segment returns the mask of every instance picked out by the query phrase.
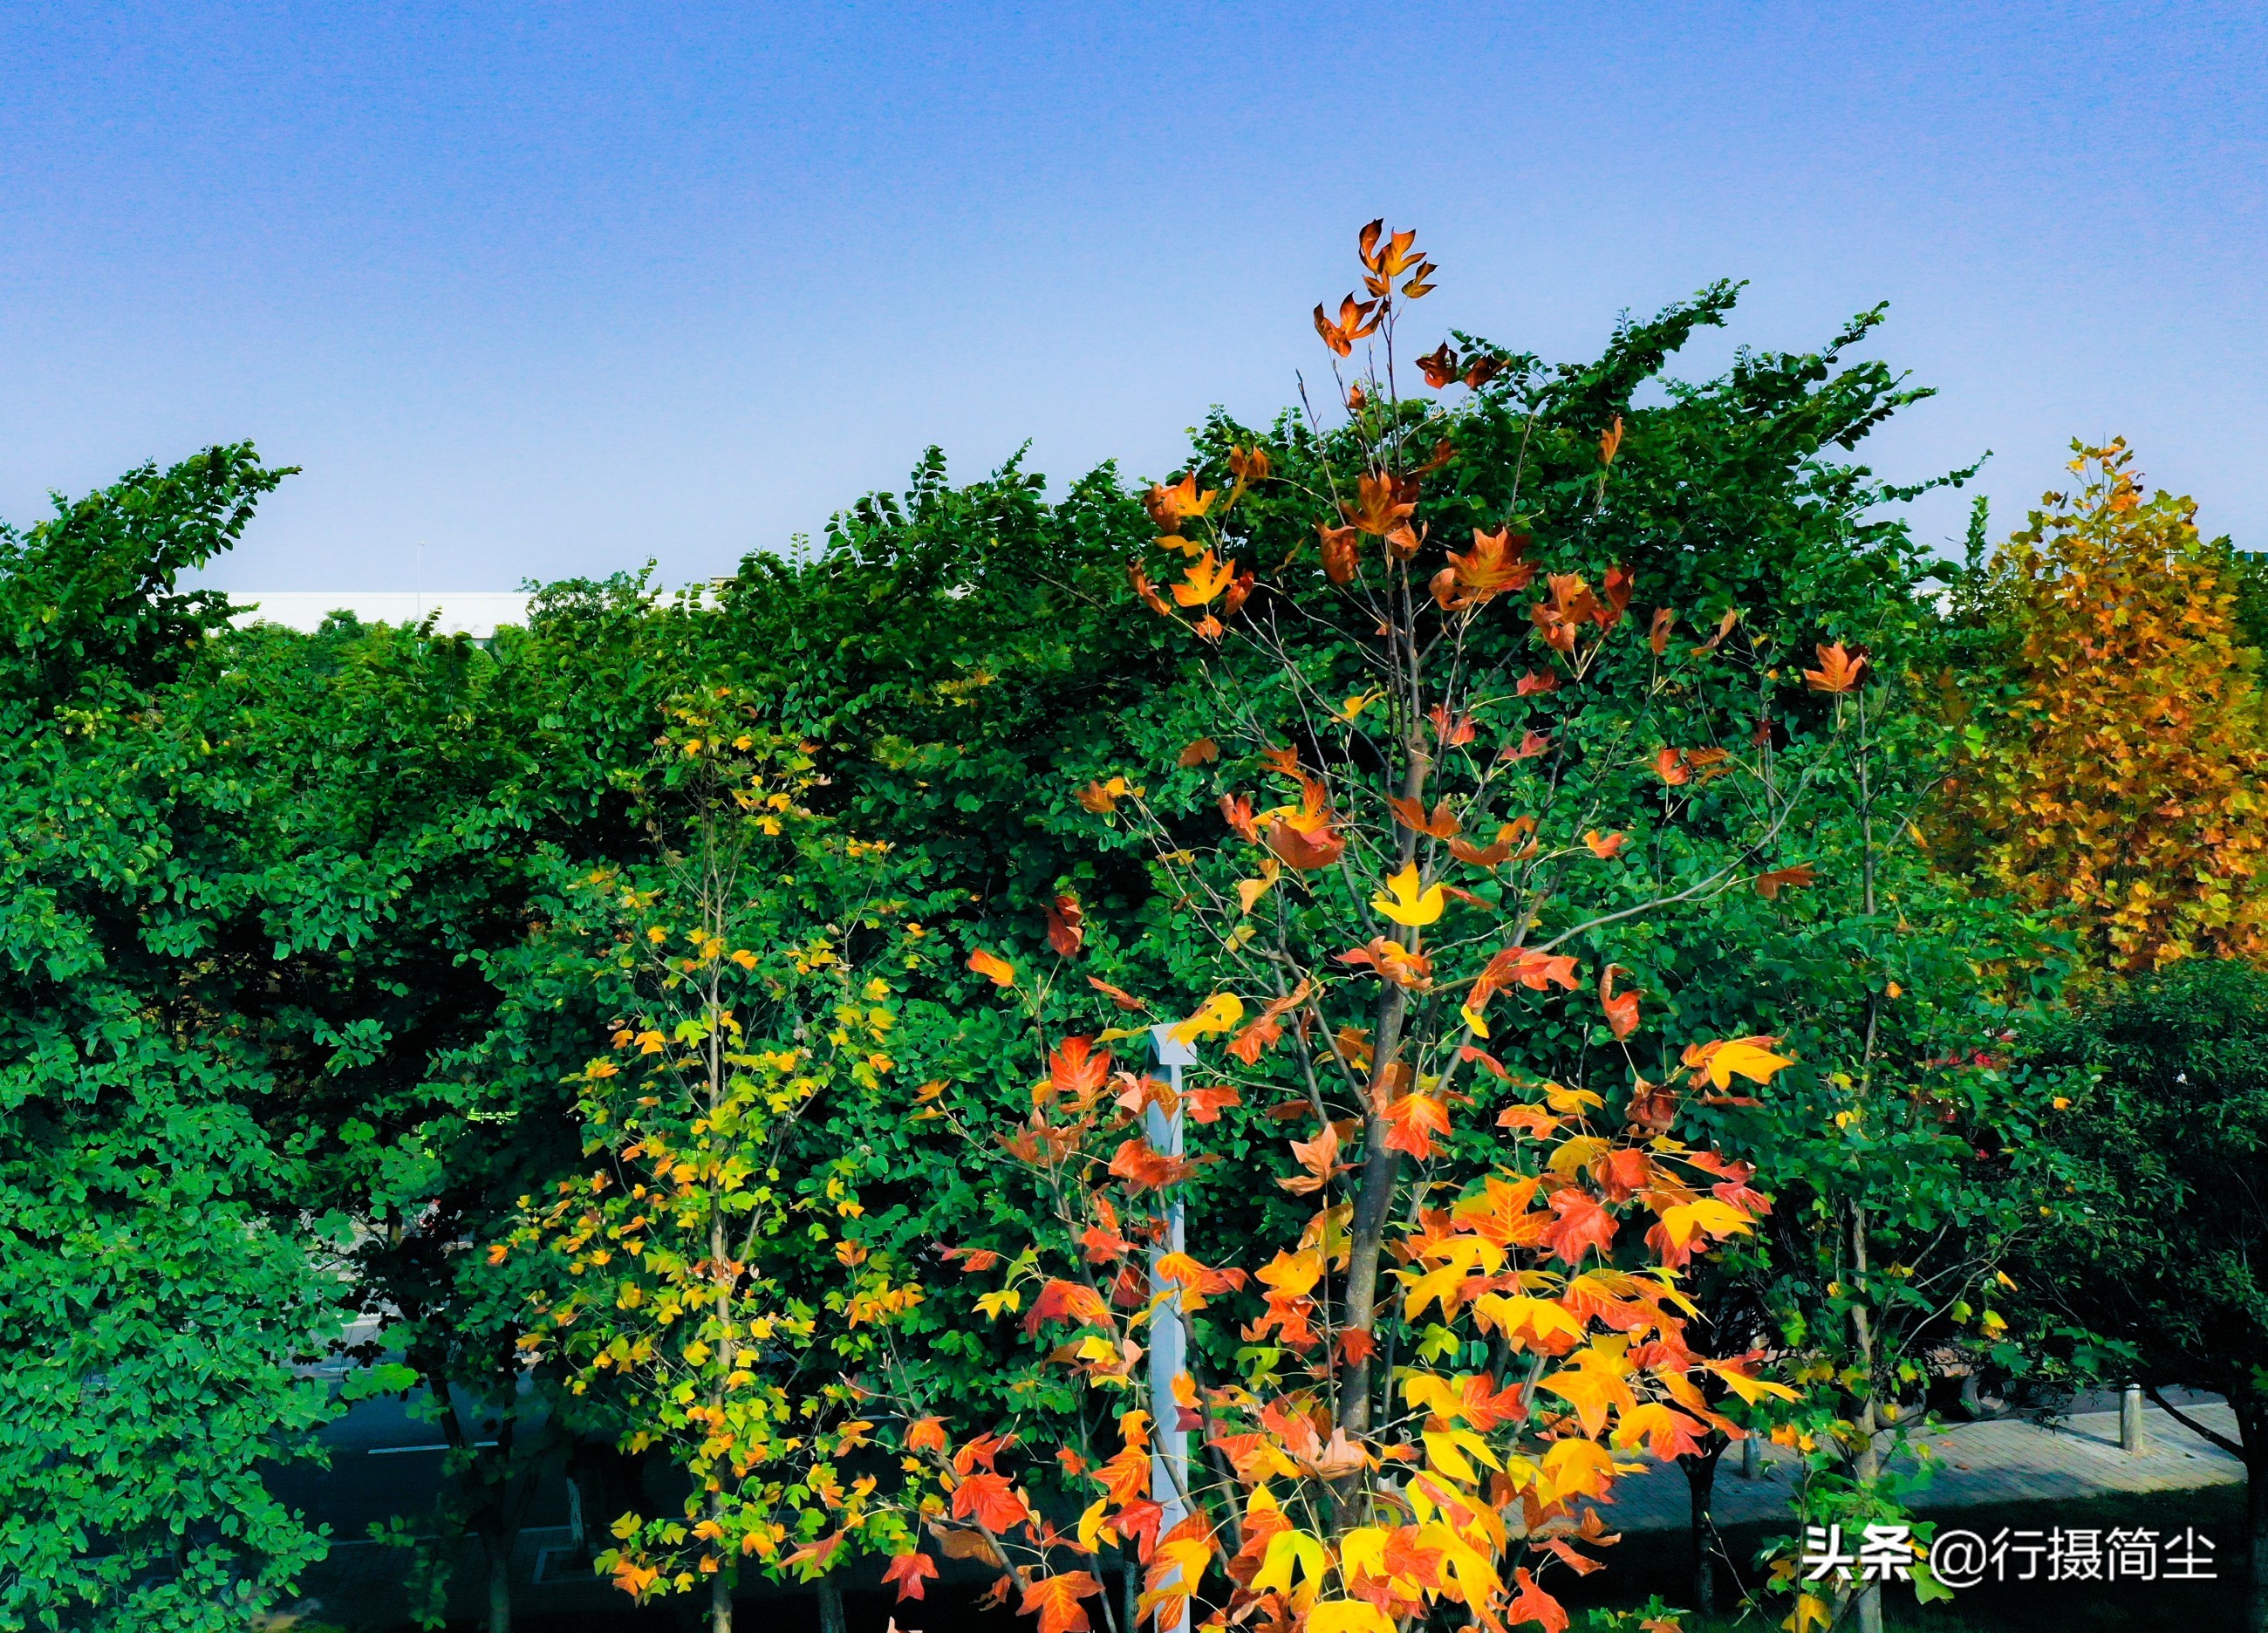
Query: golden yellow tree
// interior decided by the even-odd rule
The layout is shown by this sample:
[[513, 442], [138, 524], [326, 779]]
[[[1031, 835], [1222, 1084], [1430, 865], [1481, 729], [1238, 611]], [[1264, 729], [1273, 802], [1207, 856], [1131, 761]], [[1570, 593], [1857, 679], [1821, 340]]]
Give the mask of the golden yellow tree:
[[2085, 483], [2077, 497], [2051, 492], [1970, 585], [1971, 609], [2005, 641], [1999, 662], [1965, 678], [1954, 712], [1964, 740], [1940, 841], [1948, 860], [2066, 923], [2096, 967], [2152, 967], [2193, 955], [2259, 957], [2264, 948], [2264, 859], [2262, 699], [2254, 681], [2257, 654], [2241, 644], [2221, 562], [2198, 537], [2192, 499], [2145, 489], [2123, 438], [2098, 449], [2078, 444], [2071, 468]]

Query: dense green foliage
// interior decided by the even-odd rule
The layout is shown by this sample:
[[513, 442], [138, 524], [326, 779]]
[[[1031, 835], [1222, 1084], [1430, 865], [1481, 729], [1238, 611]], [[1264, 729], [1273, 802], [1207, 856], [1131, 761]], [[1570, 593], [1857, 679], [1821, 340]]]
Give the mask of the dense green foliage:
[[[629, 1019], [668, 1011], [668, 994], [618, 967], [616, 938], [708, 909], [684, 892], [682, 820], [646, 777], [670, 701], [726, 688], [749, 732], [799, 761], [798, 805], [831, 839], [887, 846], [889, 919], [920, 926], [859, 959], [890, 988], [888, 1064], [843, 1074], [743, 1136], [784, 1152], [762, 1293], [825, 1329], [829, 1268], [919, 1277], [886, 1355], [836, 1323], [829, 1366], [885, 1365], [939, 1413], [1107, 1454], [1116, 1439], [1043, 1365], [1048, 1342], [985, 1316], [935, 1246], [1031, 1240], [1050, 1198], [964, 1159], [917, 1087], [950, 1078], [1020, 1116], [1043, 1066], [965, 960], [980, 946], [1050, 968], [1049, 904], [1075, 900], [1084, 943], [1058, 972], [1194, 1005], [1220, 979], [1142, 835], [1080, 791], [1120, 776], [1232, 896], [1219, 798], [1260, 786], [1259, 747], [1322, 740], [1248, 648], [1181, 644], [1127, 591], [1127, 562], [1158, 558], [1140, 496], [1106, 466], [1053, 498], [1019, 463], [958, 487], [932, 452], [902, 493], [860, 500], [806, 564], [755, 555], [706, 596], [661, 596], [641, 577], [553, 585], [490, 645], [335, 618], [317, 634], [230, 627], [221, 598], [176, 585], [230, 545], [279, 480], [245, 446], [137, 473], [0, 545], [7, 952], [0, 1001], [0, 1625], [218, 1629], [277, 1599], [323, 1545], [262, 1489], [258, 1462], [306, 1454], [338, 1402], [304, 1371], [357, 1316], [357, 1390], [409, 1390], [453, 1445], [438, 1507], [396, 1524], [436, 1595], [473, 1539], [495, 1584], [540, 1478], [570, 1469], [637, 1560], [664, 1563], [701, 1439], [593, 1362], [607, 1344], [534, 1340], [576, 1298], [574, 1251], [491, 1253], [597, 1165], [629, 1173], [618, 1099], [588, 1074]], [[2216, 1277], [2247, 1227], [2161, 1118], [2242, 1111], [2235, 1050], [2257, 1003], [2222, 975], [2085, 1009], [2033, 1068], [2012, 1058], [2011, 1031], [2059, 994], [2066, 945], [2034, 918], [1935, 867], [1914, 826], [1948, 767], [1937, 680], [1984, 650], [1938, 602], [1940, 571], [1896, 517], [1908, 497], [1847, 455], [1918, 392], [1855, 350], [1881, 317], [1867, 313], [1815, 354], [1744, 353], [1720, 379], [1681, 384], [1664, 371], [1697, 329], [1726, 322], [1736, 291], [1722, 285], [1618, 333], [1598, 360], [1559, 368], [1458, 337], [1501, 367], [1426, 423], [1447, 449], [1412, 517], [1437, 541], [1513, 524], [1545, 571], [1630, 572], [1633, 616], [1675, 613], [1669, 666], [1641, 638], [1573, 683], [1488, 703], [1491, 732], [1552, 737], [1538, 780], [1594, 778], [1588, 827], [1627, 835], [1581, 905], [1600, 916], [1741, 867], [1786, 876], [1588, 929], [1571, 949], [1638, 995], [1646, 1026], [1630, 1057], [1591, 1004], [1506, 998], [1491, 1046], [1511, 1073], [1591, 1087], [1619, 1112], [1747, 1160], [1775, 1206], [1759, 1240], [1694, 1269], [1712, 1343], [1783, 1357], [1808, 1394], [1784, 1431], [1812, 1453], [1808, 1512], [1847, 1520], [1893, 1509], [1867, 1431], [1903, 1416], [1948, 1368], [2017, 1372], [2027, 1350], [1986, 1292], [2009, 1253], [2045, 1254], [2081, 1281], [2160, 1257]], [[1274, 472], [1242, 502], [1243, 548], [1315, 576], [1317, 500], [1351, 434], [1288, 415], [1259, 432], [1216, 416], [1197, 432], [1187, 471], [1226, 489], [1231, 448], [1265, 446]], [[1254, 1105], [1226, 1110], [1188, 1192], [1192, 1253], [1259, 1233], [1292, 1203], [1255, 1175], [1287, 1172], [1280, 1128]], [[1686, 1043], [1772, 1036], [1796, 1062], [1766, 1095], [1644, 1103]], [[768, 960], [831, 923], [818, 867], [733, 911]], [[2252, 1379], [2202, 1370], [2257, 1342], [2177, 1324], [2150, 1340], [2154, 1379], [2245, 1390]], [[1738, 757], [1764, 796], [1704, 777], [1675, 823], [1652, 756], [1669, 745]], [[1287, 625], [1278, 637], [1318, 697], [1363, 690], [1358, 646]], [[1475, 626], [1476, 662], [1545, 668], [1521, 596]], [[2185, 1202], [2073, 1224], [2080, 1198], [2149, 1181]], [[770, 970], [770, 1050], [828, 1003]], [[1200, 1362], [1226, 1372], [1243, 1340], [1230, 1305], [1195, 1323]], [[2136, 1345], [2154, 1311], [2095, 1305], [2051, 1313]], [[1857, 686], [1822, 693], [1802, 676], [1831, 644], [1867, 655]], [[749, 1553], [773, 1570], [821, 1525], [807, 1504]], [[2146, 1019], [2185, 1003], [2196, 1044], [2150, 1052]], [[667, 1104], [630, 1114], [697, 1144], [705, 1113]], [[818, 1367], [762, 1406], [785, 1423], [823, 1387]], [[2185, 1305], [2189, 1322], [2254, 1320], [2234, 1294]], [[2102, 1077], [2070, 1114], [2043, 1107], [2080, 1066]], [[1579, 922], [1556, 895], [1541, 911], [1553, 933]], [[1609, 484], [1600, 432], [1620, 423]]]

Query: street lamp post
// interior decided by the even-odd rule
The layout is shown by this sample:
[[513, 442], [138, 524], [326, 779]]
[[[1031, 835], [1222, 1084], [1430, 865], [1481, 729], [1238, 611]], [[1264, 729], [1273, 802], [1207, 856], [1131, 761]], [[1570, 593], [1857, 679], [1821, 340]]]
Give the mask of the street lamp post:
[[[1160, 1263], [1167, 1254], [1184, 1252], [1184, 1205], [1177, 1195], [1167, 1204], [1165, 1235], [1152, 1247], [1150, 1288], [1153, 1311], [1150, 1331], [1149, 1364], [1150, 1410], [1153, 1422], [1151, 1497], [1164, 1512], [1159, 1528], [1161, 1535], [1187, 1518], [1189, 1459], [1187, 1434], [1178, 1427], [1181, 1409], [1174, 1395], [1174, 1380], [1186, 1370], [1186, 1342], [1174, 1287], [1161, 1275]], [[1145, 1108], [1145, 1133], [1151, 1145], [1171, 1160], [1182, 1156], [1182, 1121], [1179, 1105], [1185, 1067], [1197, 1063], [1194, 1047], [1175, 1038], [1174, 1026], [1153, 1026], [1151, 1034], [1158, 1062], [1166, 1068], [1176, 1103], [1170, 1116], [1154, 1104]], [[1186, 1600], [1178, 1623], [1159, 1633], [1188, 1633], [1189, 1621]]]

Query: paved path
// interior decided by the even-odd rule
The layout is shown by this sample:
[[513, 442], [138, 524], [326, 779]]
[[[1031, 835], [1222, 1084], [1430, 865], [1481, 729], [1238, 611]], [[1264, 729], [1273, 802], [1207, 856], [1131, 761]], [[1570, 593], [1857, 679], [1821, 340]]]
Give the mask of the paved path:
[[[2074, 1414], [2051, 1428], [2025, 1420], [1990, 1421], [1918, 1436], [1937, 1470], [1915, 1505], [1925, 1512], [2004, 1503], [2074, 1498], [2107, 1493], [2186, 1490], [2245, 1480], [2242, 1461], [2195, 1435], [2154, 1405], [2145, 1408], [2145, 1450], [2132, 1455], [2118, 1449], [2117, 1411]], [[1764, 1469], [1757, 1480], [1742, 1478], [1737, 1450], [1722, 1459], [1712, 1494], [1712, 1513], [1720, 1526], [1780, 1518], [1786, 1513], [1794, 1469], [1793, 1453], [1767, 1445]], [[1646, 1473], [1617, 1482], [1612, 1522], [1631, 1531], [1683, 1528], [1690, 1520], [1688, 1483], [1678, 1470], [1650, 1466]], [[2223, 1403], [2184, 1405], [2183, 1412], [2232, 1438], [2236, 1433], [2233, 1411]]]

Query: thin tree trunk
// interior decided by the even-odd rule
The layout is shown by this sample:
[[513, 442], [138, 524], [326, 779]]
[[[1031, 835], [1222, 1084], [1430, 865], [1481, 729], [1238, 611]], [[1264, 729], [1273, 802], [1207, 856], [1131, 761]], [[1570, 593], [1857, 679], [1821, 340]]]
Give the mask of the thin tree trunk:
[[2235, 1409], [2238, 1431], [2247, 1468], [2247, 1537], [2250, 1573], [2246, 1627], [2252, 1633], [2268, 1633], [2268, 1403], [2257, 1403], [2258, 1396], [2241, 1384], [2228, 1397]]
[[821, 1633], [847, 1633], [843, 1605], [838, 1585], [831, 1574], [821, 1577], [816, 1585]]
[[498, 1531], [491, 1531], [483, 1534], [483, 1543], [489, 1563], [488, 1591], [488, 1633], [512, 1633], [512, 1609], [510, 1575], [510, 1545]]
[[[1875, 1438], [1879, 1423], [1875, 1397], [1874, 1349], [1868, 1313], [1862, 1303], [1852, 1306], [1852, 1320], [1864, 1383], [1858, 1423], [1859, 1442], [1853, 1471], [1859, 1483], [1869, 1488], [1881, 1477], [1881, 1461]], [[1856, 1590], [1856, 1627], [1859, 1633], [1882, 1633], [1882, 1606], [1880, 1583], [1862, 1582]], [[1868, 1269], [1864, 1209], [1852, 1208], [1851, 1232], [1854, 1278], [1862, 1288]]]
[[1726, 1442], [1718, 1439], [1700, 1453], [1676, 1460], [1689, 1484], [1693, 1607], [1703, 1615], [1712, 1615], [1717, 1608], [1714, 1563], [1719, 1543], [1711, 1512], [1714, 1480]]
[[710, 1622], [711, 1633], [732, 1633], [733, 1615], [731, 1589], [722, 1570], [711, 1577]]

